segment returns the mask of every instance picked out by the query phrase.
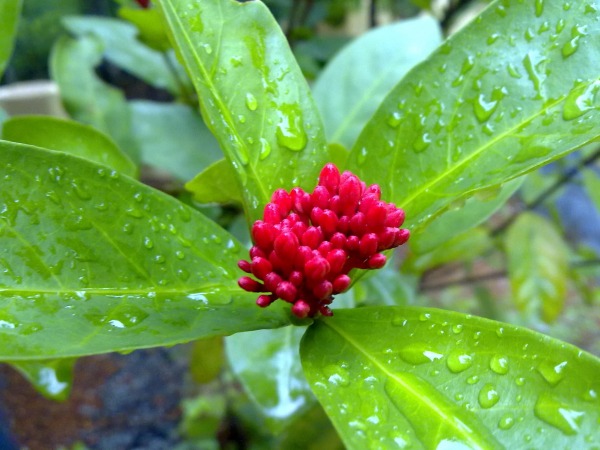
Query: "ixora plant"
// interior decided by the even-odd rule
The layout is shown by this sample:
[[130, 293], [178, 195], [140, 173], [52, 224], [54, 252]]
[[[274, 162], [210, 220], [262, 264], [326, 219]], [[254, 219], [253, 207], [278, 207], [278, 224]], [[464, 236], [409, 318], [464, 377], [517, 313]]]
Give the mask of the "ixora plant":
[[[74, 359], [86, 355], [174, 344], [229, 334], [228, 351], [234, 370], [244, 374], [243, 364], [254, 366], [243, 382], [259, 403], [264, 392], [276, 390], [281, 401], [264, 408], [272, 419], [304, 411], [302, 429], [322, 427], [324, 418], [305, 413], [319, 401], [347, 448], [597, 448], [600, 444], [600, 361], [582, 350], [524, 328], [451, 311], [406, 305], [389, 297], [384, 305], [366, 302], [352, 309], [352, 297], [332, 300], [370, 269], [382, 268], [391, 249], [412, 240], [424, 248], [438, 245], [488, 217], [505, 186], [514, 191], [514, 179], [599, 138], [600, 98], [600, 1], [498, 0], [403, 77], [393, 78], [392, 88], [358, 128], [342, 125], [332, 134], [328, 145], [318, 108], [275, 20], [260, 1], [206, 0], [159, 0], [151, 10], [161, 22], [196, 91], [202, 116], [225, 155], [187, 184], [197, 197], [240, 202], [254, 243], [250, 249], [194, 207], [138, 182], [135, 147], [122, 130], [132, 118], [108, 107], [114, 90], [95, 103], [84, 97], [91, 89], [105, 89], [98, 79], [69, 77], [78, 70], [69, 61], [92, 68], [105, 41], [90, 33], [85, 21], [70, 20], [66, 27], [81, 39], [62, 39], [54, 50], [52, 65], [67, 108], [83, 122], [96, 123], [112, 140], [93, 128], [73, 122], [36, 117], [15, 118], [5, 121], [0, 151], [0, 356], [49, 394], [67, 381]], [[0, 69], [6, 64], [20, 1], [4, 1], [1, 7]], [[173, 81], [159, 71], [153, 75], [178, 96], [191, 93], [184, 71]], [[336, 115], [355, 125], [357, 109], [327, 112], [326, 96], [320, 96], [326, 125]], [[448, 214], [468, 214], [474, 223], [440, 227]], [[269, 350], [287, 355], [271, 361]], [[366, 103], [370, 93], [357, 93]]]

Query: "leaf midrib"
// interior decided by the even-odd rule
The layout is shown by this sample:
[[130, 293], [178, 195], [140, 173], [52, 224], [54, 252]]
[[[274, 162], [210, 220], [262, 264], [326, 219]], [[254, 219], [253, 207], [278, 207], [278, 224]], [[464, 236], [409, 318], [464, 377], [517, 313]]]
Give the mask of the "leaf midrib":
[[322, 320], [321, 323], [329, 327], [354, 347], [379, 370], [390, 379], [394, 380], [405, 392], [409, 392], [413, 397], [418, 398], [432, 411], [438, 415], [445, 425], [451, 428], [460, 436], [464, 438], [467, 443], [473, 445], [473, 448], [481, 448], [480, 442], [474, 441], [473, 436], [469, 434], [465, 434], [464, 429], [460, 427], [454, 419], [456, 418], [456, 411], [449, 415], [439, 408], [436, 403], [431, 401], [420, 393], [412, 389], [409, 384], [405, 383], [401, 376], [392, 372], [384, 365], [380, 361], [375, 358], [353, 338], [335, 325], [332, 320]]
[[[246, 153], [250, 156], [251, 154], [244, 140], [239, 134], [235, 125], [235, 122], [231, 116], [229, 109], [225, 107], [225, 103], [219, 94], [200, 57], [196, 49], [192, 44], [192, 41], [170, 0], [165, 0], [159, 3], [170, 9], [169, 18], [177, 23], [178, 29], [182, 36], [187, 42], [189, 50], [199, 69], [202, 75], [205, 86], [211, 93], [219, 110], [227, 124], [230, 131], [235, 137], [239, 145], [246, 149]], [[250, 160], [247, 166], [251, 173], [257, 187], [259, 188], [263, 203], [268, 203], [269, 197], [266, 188], [260, 181], [261, 179], [256, 172], [254, 165]], [[219, 2], [219, 9], [220, 15], [222, 18], [222, 6]], [[177, 31], [173, 28], [173, 32]]]

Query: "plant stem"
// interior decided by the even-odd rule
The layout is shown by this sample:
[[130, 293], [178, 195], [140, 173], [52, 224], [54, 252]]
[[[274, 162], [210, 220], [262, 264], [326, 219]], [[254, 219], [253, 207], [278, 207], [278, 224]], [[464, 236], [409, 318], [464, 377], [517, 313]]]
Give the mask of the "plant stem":
[[542, 204], [564, 185], [573, 179], [581, 170], [595, 162], [600, 156], [600, 147], [595, 152], [580, 161], [574, 166], [565, 171], [554, 183], [538, 195], [533, 201], [524, 204], [523, 208], [518, 212], [512, 215], [499, 225], [496, 229], [492, 230], [490, 234], [492, 237], [496, 237], [507, 229], [516, 219], [522, 210], [533, 210]]
[[[498, 271], [493, 271], [480, 275], [469, 275], [462, 278], [452, 280], [444, 281], [438, 283], [426, 284], [421, 285], [420, 290], [423, 291], [435, 291], [444, 289], [451, 286], [470, 285], [485, 281], [506, 277], [509, 273], [505, 270], [496, 270]], [[574, 269], [592, 266], [596, 265], [600, 265], [600, 258], [596, 259], [592, 259], [573, 262], [570, 266]]]

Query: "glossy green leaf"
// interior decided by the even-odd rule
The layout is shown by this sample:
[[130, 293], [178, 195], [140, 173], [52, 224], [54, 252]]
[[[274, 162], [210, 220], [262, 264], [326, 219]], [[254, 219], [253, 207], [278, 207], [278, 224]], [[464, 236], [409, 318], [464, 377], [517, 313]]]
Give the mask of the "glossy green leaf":
[[2, 141], [0, 145], [0, 178], [7, 187], [0, 192], [0, 360], [12, 361], [69, 357], [179, 343], [205, 337], [261, 328], [278, 327], [289, 323], [289, 307], [276, 305], [265, 310], [255, 306], [255, 294], [246, 293], [237, 287], [237, 261], [244, 253], [240, 244], [228, 233], [196, 211], [182, 204], [175, 199], [100, 165], [63, 153]]
[[290, 189], [298, 184], [309, 190], [313, 188], [320, 170], [327, 161], [324, 135], [317, 110], [308, 87], [290, 51], [283, 33], [265, 5], [258, 1], [241, 3], [231, 0], [209, 0], [194, 3], [184, 0], [159, 0], [159, 4], [167, 22], [174, 41], [192, 78], [199, 97], [203, 117], [217, 138], [227, 159], [234, 167], [243, 190], [247, 220], [251, 223], [262, 215], [262, 206], [270, 200], [271, 194], [277, 188]]
[[313, 86], [313, 94], [321, 113], [329, 141], [341, 143], [349, 148], [354, 144], [360, 132], [386, 95], [403, 76], [414, 66], [426, 58], [441, 42], [442, 38], [438, 22], [430, 17], [425, 16], [409, 20], [377, 28], [354, 40], [334, 57], [320, 74]]
[[269, 447], [290, 450], [345, 450], [338, 434], [320, 404], [313, 402], [312, 406], [305, 412], [297, 417], [295, 421], [283, 432], [278, 435], [276, 445]]
[[3, 0], [0, 4], [0, 77], [2, 76], [6, 67], [12, 51], [18, 21], [22, 6], [22, 0]]
[[315, 321], [307, 331], [301, 343], [301, 357], [305, 373], [315, 393], [338, 430], [348, 449], [409, 448], [439, 449], [444, 448], [473, 449], [528, 448], [591, 448], [600, 445], [600, 377], [600, 360], [572, 346], [523, 328], [459, 313], [425, 308], [374, 307], [337, 311], [333, 317]]
[[88, 35], [77, 40], [65, 37], [58, 40], [53, 48], [50, 60], [51, 70], [53, 79], [58, 83], [64, 106], [74, 119], [83, 123], [91, 125], [110, 136], [122, 150], [136, 163], [139, 159], [139, 151], [132, 136], [131, 128], [132, 124], [130, 110], [121, 91], [108, 85], [99, 79], [94, 71], [95, 66], [101, 62], [104, 47], [100, 39]]
[[519, 309], [529, 314], [541, 315], [542, 319], [547, 322], [552, 322], [560, 315], [565, 301], [569, 276], [568, 253], [568, 248], [562, 237], [555, 228], [547, 219], [532, 213], [522, 213], [507, 232], [505, 240], [509, 274], [514, 302]]
[[223, 156], [218, 144], [203, 122], [198, 112], [186, 105], [171, 103], [162, 103], [147, 101], [130, 101], [133, 123], [133, 135], [141, 151], [141, 157], [143, 162], [171, 173], [179, 179], [183, 181], [191, 180], [194, 176]]
[[121, 152], [112, 140], [92, 127], [72, 121], [46, 116], [17, 116], [5, 122], [2, 131], [2, 139], [31, 145], [57, 151], [63, 151], [109, 167], [125, 175], [133, 176], [137, 175], [137, 168], [127, 155]]
[[228, 358], [232, 368], [243, 384], [249, 397], [254, 401], [266, 419], [265, 423], [273, 434], [279, 434], [315, 403], [314, 397], [303, 374], [298, 352], [299, 342], [306, 328], [293, 326], [274, 330], [260, 330], [247, 333], [240, 333], [226, 338], [226, 347]]
[[73, 383], [73, 369], [76, 359], [63, 358], [63, 359], [48, 360], [11, 362], [10, 364], [22, 374], [36, 389], [41, 394], [50, 399], [58, 401], [63, 401], [67, 399], [70, 393]]
[[596, 207], [600, 212], [600, 178], [597, 172], [591, 169], [587, 169], [582, 172], [583, 178], [583, 182], [588, 194]]
[[212, 164], [185, 185], [186, 189], [192, 193], [195, 200], [201, 203], [223, 203], [221, 204], [235, 203], [242, 204], [243, 200], [234, 169], [225, 159], [221, 159]]
[[519, 189], [526, 177], [520, 177], [506, 183], [500, 187], [492, 188], [487, 191], [481, 191], [465, 201], [460, 201], [448, 210], [437, 217], [422, 229], [412, 234], [409, 243], [411, 250], [420, 255], [430, 252], [459, 235], [482, 223], [503, 206], [514, 193]]
[[[172, 55], [166, 55], [150, 48], [136, 38], [138, 32], [135, 26], [121, 20], [103, 17], [81, 16], [71, 16], [63, 19], [64, 27], [79, 38], [88, 35], [93, 35], [103, 42], [103, 56], [112, 63], [132, 74], [149, 84], [158, 88], [166, 89], [176, 95], [182, 95], [182, 88], [187, 91], [192, 89], [191, 84], [183, 68]], [[169, 62], [164, 58], [170, 58]]]
[[600, 50], [596, 43], [600, 37], [600, 4], [596, 1], [574, 2], [522, 2], [502, 0], [494, 2], [477, 18], [453, 36], [422, 64], [411, 70], [386, 98], [360, 136], [350, 155], [348, 167], [368, 182], [379, 182], [386, 196], [406, 210], [408, 224], [414, 231], [462, 198], [480, 190], [496, 186], [558, 158], [598, 137], [600, 131], [596, 125], [600, 119]]

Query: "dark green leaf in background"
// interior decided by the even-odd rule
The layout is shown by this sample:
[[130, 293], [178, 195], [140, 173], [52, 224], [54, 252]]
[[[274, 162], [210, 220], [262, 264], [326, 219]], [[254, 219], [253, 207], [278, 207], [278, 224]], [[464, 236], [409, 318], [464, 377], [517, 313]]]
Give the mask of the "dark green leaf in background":
[[232, 203], [243, 204], [243, 198], [236, 180], [236, 173], [229, 163], [225, 159], [221, 159], [209, 166], [185, 185], [186, 189], [192, 193], [195, 200], [201, 203], [217, 203], [228, 204]]
[[237, 285], [237, 260], [243, 256], [242, 246], [229, 234], [199, 213], [170, 197], [107, 168], [70, 155], [3, 141], [0, 145], [0, 178], [6, 187], [0, 191], [0, 354], [0, 360], [12, 361], [69, 357], [179, 343], [200, 338], [262, 328], [278, 327], [289, 323], [289, 307], [274, 305], [266, 310], [255, 307], [255, 294], [243, 292]]
[[423, 63], [412, 70], [391, 92], [364, 129], [350, 155], [348, 167], [369, 183], [378, 182], [389, 199], [406, 209], [408, 226], [414, 231], [461, 198], [482, 189], [488, 189], [558, 158], [596, 138], [600, 133], [597, 123], [600, 119], [600, 48], [596, 44], [600, 38], [600, 5], [598, 1], [574, 2], [495, 1], [476, 19], [451, 38]]
[[143, 162], [152, 166], [169, 172], [181, 181], [188, 181], [211, 164], [221, 158], [222, 154], [216, 141], [204, 124], [198, 112], [186, 105], [171, 103], [161, 103], [141, 100], [129, 102], [133, 121], [132, 127], [133, 135], [141, 152], [141, 158]]
[[109, 167], [125, 175], [136, 176], [137, 168], [127, 155], [123, 154], [110, 138], [91, 127], [72, 121], [45, 116], [18, 116], [5, 121], [2, 131], [2, 139], [72, 154]]
[[0, 3], [0, 78], [3, 74], [11, 54], [13, 47], [18, 20], [21, 12], [22, 0], [3, 0]]
[[135, 162], [139, 162], [139, 151], [133, 138], [131, 130], [132, 124], [131, 112], [122, 92], [99, 79], [93, 70], [101, 61], [104, 49], [102, 41], [90, 35], [82, 37], [77, 40], [65, 37], [58, 40], [53, 48], [50, 62], [53, 79], [58, 83], [64, 106], [72, 117], [76, 120], [94, 127], [110, 136], [120, 148], [124, 152]]
[[592, 448], [600, 445], [600, 378], [600, 360], [572, 346], [523, 328], [449, 311], [405, 307], [375, 307], [336, 311], [333, 317], [315, 321], [309, 328], [301, 343], [301, 357], [305, 373], [315, 393], [338, 430], [348, 449], [411, 448], [419, 449], [450, 448], [456, 449], [547, 448], [565, 449]]
[[226, 338], [226, 348], [229, 361], [234, 372], [239, 377], [249, 396], [256, 404], [265, 417], [265, 422], [272, 433], [276, 435], [280, 433], [314, 405], [315, 399], [303, 374], [298, 352], [299, 342], [306, 328], [293, 326], [274, 330], [260, 330], [247, 333], [240, 333]]
[[567, 285], [569, 279], [568, 248], [561, 235], [547, 219], [532, 213], [522, 213], [507, 232], [504, 243], [508, 259], [508, 268], [514, 302], [518, 308], [526, 313], [541, 317], [545, 322], [553, 322], [560, 314], [566, 299]]
[[425, 16], [377, 28], [355, 39], [332, 59], [318, 77], [313, 86], [313, 94], [322, 116], [328, 140], [351, 148], [362, 129], [387, 94], [402, 77], [414, 66], [426, 58], [441, 42], [441, 33], [438, 22], [430, 17]]
[[[158, 88], [166, 89], [175, 95], [182, 95], [182, 90], [180, 83], [185, 83], [184, 90], [192, 90], [191, 84], [183, 68], [176, 60], [172, 54], [166, 55], [150, 48], [136, 38], [137, 32], [136, 27], [124, 21], [110, 18], [85, 16], [72, 16], [63, 18], [63, 23], [66, 29], [77, 37], [84, 37], [91, 34], [103, 42], [103, 56], [109, 61], [147, 83]], [[170, 63], [164, 58], [170, 58]]]
[[327, 161], [324, 135], [317, 110], [306, 82], [296, 63], [279, 26], [266, 7], [259, 1], [241, 3], [231, 0], [211, 0], [190, 3], [184, 0], [161, 0], [159, 3], [177, 48], [192, 78], [199, 97], [203, 117], [217, 138], [226, 157], [236, 170], [239, 185], [243, 188], [247, 220], [251, 223], [262, 215], [262, 208], [276, 188], [290, 189], [297, 185], [312, 189], [320, 170]]

